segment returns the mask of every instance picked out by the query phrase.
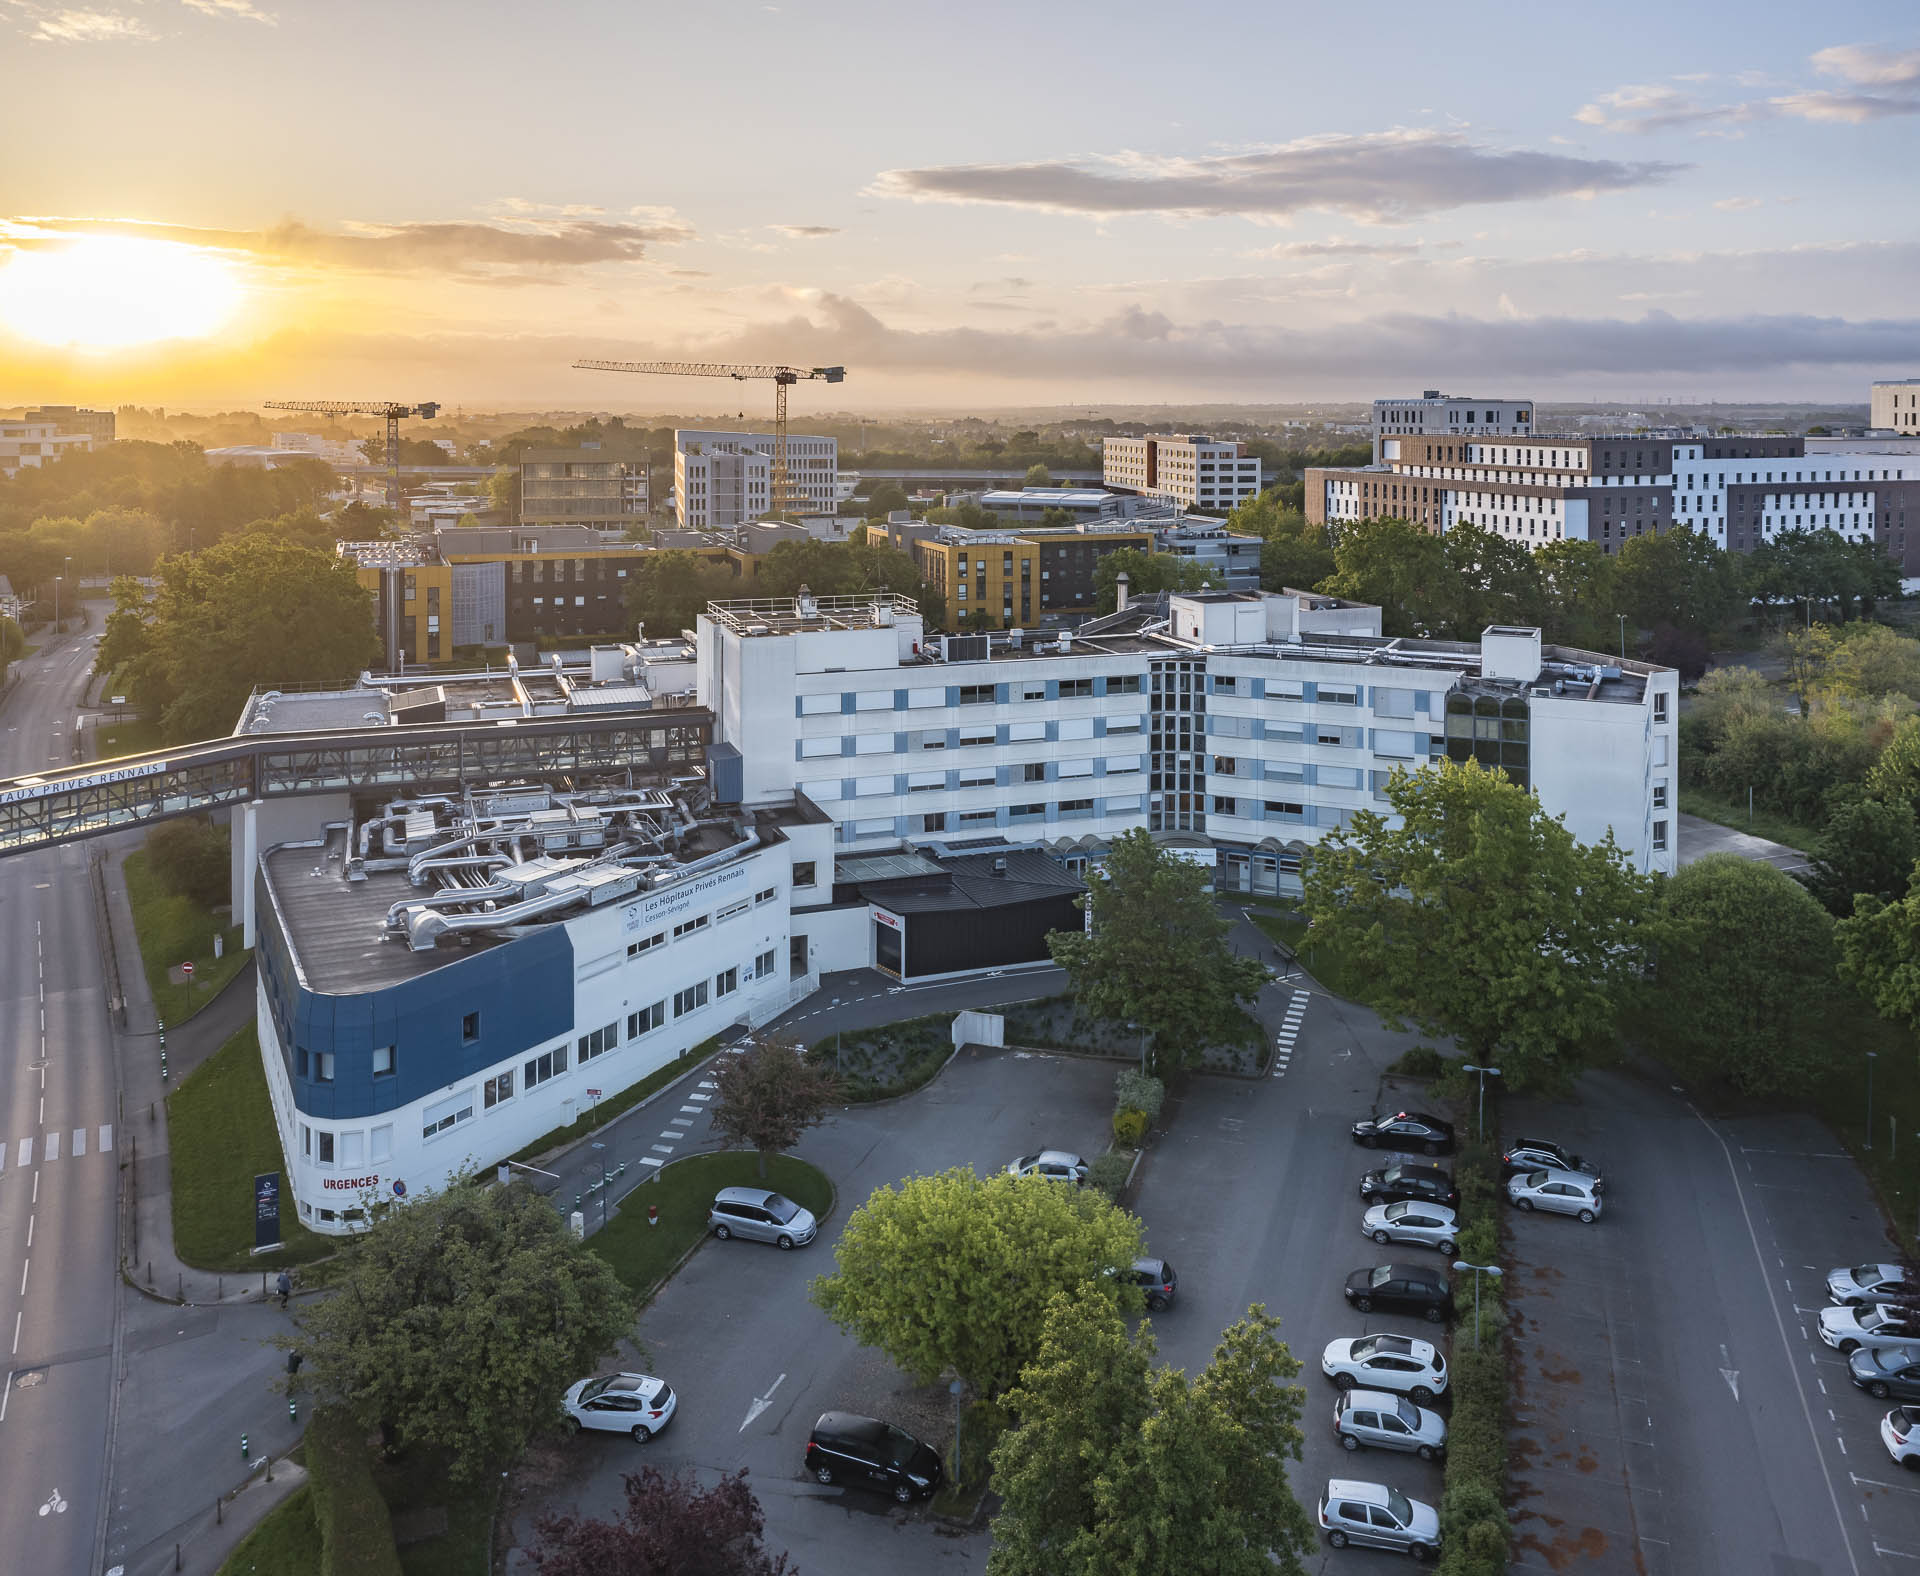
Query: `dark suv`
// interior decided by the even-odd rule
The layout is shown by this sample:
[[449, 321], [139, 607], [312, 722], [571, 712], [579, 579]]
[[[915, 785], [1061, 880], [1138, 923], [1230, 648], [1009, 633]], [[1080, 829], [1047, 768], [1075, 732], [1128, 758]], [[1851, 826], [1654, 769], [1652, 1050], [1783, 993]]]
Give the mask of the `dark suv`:
[[886, 1492], [902, 1504], [934, 1493], [942, 1480], [942, 1467], [936, 1452], [912, 1436], [880, 1420], [849, 1413], [829, 1412], [818, 1417], [805, 1448], [805, 1468], [822, 1484], [844, 1483]]
[[1356, 1270], [1350, 1274], [1343, 1289], [1347, 1302], [1359, 1312], [1378, 1310], [1419, 1314], [1434, 1324], [1444, 1321], [1454, 1309], [1450, 1284], [1442, 1272], [1424, 1265], [1388, 1264]]
[[1405, 1163], [1396, 1164], [1364, 1173], [1359, 1184], [1360, 1196], [1370, 1203], [1388, 1203], [1406, 1200], [1440, 1204], [1452, 1208], [1458, 1208], [1459, 1195], [1449, 1174], [1439, 1167]]

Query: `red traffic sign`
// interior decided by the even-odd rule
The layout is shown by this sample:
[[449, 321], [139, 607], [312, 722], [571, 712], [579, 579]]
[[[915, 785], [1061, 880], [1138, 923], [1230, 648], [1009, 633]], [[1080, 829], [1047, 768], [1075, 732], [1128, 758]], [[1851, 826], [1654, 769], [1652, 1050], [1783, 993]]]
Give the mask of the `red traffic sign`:
[[192, 962], [184, 962], [181, 967], [184, 975], [191, 977], [194, 972], [194, 966]]
[[596, 1088], [589, 1088], [586, 1092], [589, 1097], [596, 1099], [601, 1097], [602, 1091]]

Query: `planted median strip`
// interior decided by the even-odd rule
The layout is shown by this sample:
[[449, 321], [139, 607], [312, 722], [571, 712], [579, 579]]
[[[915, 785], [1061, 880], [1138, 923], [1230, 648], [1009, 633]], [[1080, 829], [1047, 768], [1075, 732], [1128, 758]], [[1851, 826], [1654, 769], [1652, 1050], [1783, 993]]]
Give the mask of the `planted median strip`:
[[[1507, 1569], [1511, 1529], [1505, 1505], [1506, 1461], [1505, 1419], [1508, 1384], [1506, 1361], [1506, 1320], [1499, 1276], [1459, 1271], [1455, 1278], [1456, 1315], [1452, 1359], [1452, 1409], [1448, 1429], [1448, 1450], [1440, 1509], [1443, 1541], [1441, 1576], [1500, 1576]], [[1463, 1146], [1454, 1171], [1463, 1224], [1458, 1241], [1460, 1262], [1475, 1265], [1499, 1264], [1500, 1153], [1497, 1138]], [[1474, 1289], [1465, 1282], [1479, 1279], [1477, 1337]]]

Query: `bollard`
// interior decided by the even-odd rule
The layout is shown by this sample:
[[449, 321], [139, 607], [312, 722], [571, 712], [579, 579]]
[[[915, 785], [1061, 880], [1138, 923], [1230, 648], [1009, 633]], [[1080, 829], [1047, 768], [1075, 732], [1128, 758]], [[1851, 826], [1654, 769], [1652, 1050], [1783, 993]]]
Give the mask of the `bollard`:
[[273, 1478], [273, 1459], [270, 1452], [266, 1458], [266, 1481], [271, 1482]]
[[184, 1295], [183, 1272], [177, 1272], [177, 1301], [184, 1303], [185, 1300]]
[[182, 1569], [181, 1558], [181, 1545], [176, 1542], [174, 1571], [178, 1572]]
[[647, 1217], [649, 1226], [657, 1226], [658, 1222], [658, 1205], [654, 1203], [649, 1203], [647, 1207]]
[[216, 1302], [224, 1299], [224, 1284], [223, 1277], [217, 1277], [217, 1281]]
[[216, 1524], [222, 1524], [224, 1519], [224, 1496], [217, 1496], [216, 1501]]
[[264, 1269], [261, 1273], [261, 1295], [263, 1302], [267, 1295], [267, 1273]]
[[147, 1264], [147, 1281], [150, 1288], [154, 1285], [154, 1279], [152, 1262], [150, 1259]]
[[250, 1449], [248, 1441], [248, 1436], [243, 1432], [241, 1436], [241, 1454], [244, 1460], [249, 1458], [250, 1453]]
[[290, 1421], [297, 1421], [297, 1403], [296, 1399], [290, 1396], [288, 1403], [288, 1413]]
[[149, 1116], [150, 1124], [156, 1120], [155, 1102], [150, 1102], [149, 1111]]

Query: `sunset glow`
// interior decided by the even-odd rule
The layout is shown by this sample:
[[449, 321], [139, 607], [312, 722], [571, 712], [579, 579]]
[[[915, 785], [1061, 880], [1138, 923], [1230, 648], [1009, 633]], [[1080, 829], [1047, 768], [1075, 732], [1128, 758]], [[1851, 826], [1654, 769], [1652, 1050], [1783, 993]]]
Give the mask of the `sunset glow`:
[[229, 262], [201, 248], [162, 241], [113, 236], [87, 236], [58, 249], [16, 252], [0, 271], [0, 324], [19, 336], [45, 345], [86, 349], [117, 349], [165, 341], [202, 339], [216, 332], [230, 320], [240, 304], [243, 290]]

